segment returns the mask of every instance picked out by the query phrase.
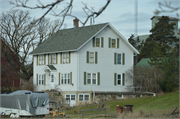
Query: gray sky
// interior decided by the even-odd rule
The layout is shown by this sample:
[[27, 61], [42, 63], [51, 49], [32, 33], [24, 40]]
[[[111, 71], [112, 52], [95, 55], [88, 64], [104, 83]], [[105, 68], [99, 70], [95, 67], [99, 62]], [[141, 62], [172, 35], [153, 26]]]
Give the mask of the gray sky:
[[[108, 7], [106, 9], [100, 16], [95, 19], [95, 24], [110, 22], [127, 40], [129, 38], [131, 34], [134, 34], [134, 19], [135, 7], [134, 9], [135, 4], [135, 0], [112, 0]], [[138, 0], [138, 35], [150, 34], [149, 33], [150, 28], [151, 30], [151, 22], [150, 17], [151, 19], [154, 15], [154, 11], [159, 8], [158, 7], [158, 2], [164, 2], [164, 0]], [[72, 14], [77, 16], [78, 18], [85, 19], [85, 15], [82, 9], [83, 5], [81, 1], [85, 3], [90, 7], [94, 7], [95, 10], [99, 10], [106, 2], [108, 0], [74, 0], [73, 4], [73, 10]], [[0, 0], [0, 13], [10, 10], [10, 9], [14, 6], [10, 5], [8, 1], [16, 1], [14, 0]], [[44, 12], [44, 11], [40, 9], [38, 10], [30, 10], [31, 14], [33, 17], [37, 17], [41, 16]], [[67, 23], [67, 28], [72, 28], [73, 26], [73, 18], [67, 17], [65, 20], [66, 25]], [[180, 6], [180, 0], [166, 0], [167, 2], [170, 1], [172, 2], [172, 6]], [[177, 18], [176, 13], [180, 13], [180, 11], [176, 11], [178, 12], [170, 13], [165, 13], [159, 15], [164, 15]], [[65, 2], [54, 10], [56, 12], [61, 11], [62, 6], [63, 6], [68, 2], [71, 0], [65, 0]], [[32, 6], [36, 4], [37, 4], [37, 0], [29, 0], [28, 5]], [[56, 0], [41, 0], [42, 3], [46, 4]], [[51, 20], [59, 19], [61, 18], [50, 16], [52, 15], [48, 15], [47, 17], [52, 19]], [[89, 25], [90, 21], [87, 21], [89, 22], [85, 25]], [[179, 28], [180, 24], [178, 27]]]

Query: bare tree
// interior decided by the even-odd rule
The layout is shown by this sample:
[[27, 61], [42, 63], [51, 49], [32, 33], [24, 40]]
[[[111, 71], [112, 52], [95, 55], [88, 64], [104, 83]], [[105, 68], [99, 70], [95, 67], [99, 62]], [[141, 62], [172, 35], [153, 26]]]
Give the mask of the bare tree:
[[[180, 9], [179, 5], [178, 7], [172, 6], [171, 2], [172, 4], [172, 2], [163, 1], [165, 2], [161, 3], [163, 2], [159, 2], [159, 9], [156, 9], [154, 13], [157, 15], [161, 13], [172, 13], [177, 11], [180, 10]], [[177, 15], [177, 18], [179, 18], [179, 14], [180, 13], [175, 14]], [[179, 20], [180, 20], [180, 19], [179, 19]]]
[[[37, 0], [37, 2], [36, 6], [29, 6], [28, 3], [29, 0], [16, 0], [15, 2], [11, 1], [10, 4], [14, 5], [14, 7], [18, 7], [30, 9], [37, 9], [46, 10], [44, 14], [35, 21], [31, 23], [33, 23], [33, 24], [38, 22], [42, 20], [45, 16], [51, 12], [52, 15], [58, 17], [60, 17], [62, 21], [60, 26], [59, 29], [63, 24], [64, 22], [66, 17], [68, 16], [72, 17], [79, 19], [79, 20], [82, 24], [84, 26], [87, 22], [89, 18], [93, 17], [97, 17], [106, 9], [109, 4], [111, 0], [107, 0], [106, 4], [97, 11], [94, 10], [93, 7], [89, 8], [86, 4], [82, 2], [83, 6], [84, 4], [83, 11], [84, 11], [86, 15], [86, 19], [83, 21], [78, 18], [77, 18], [78, 17], [72, 14], [73, 8], [73, 1], [75, 0], [69, 0], [69, 2], [66, 2], [66, 6], [63, 6], [63, 3], [68, 0], [57, 0], [49, 4], [44, 4], [39, 0]], [[57, 7], [62, 8], [59, 12], [55, 12], [55, 10]]]
[[1, 47], [1, 51], [5, 58], [3, 60], [7, 61], [13, 67], [16, 72], [21, 78], [28, 81], [33, 74], [33, 62], [28, 62], [29, 55], [28, 55], [30, 51], [31, 51], [43, 42], [47, 37], [51, 35], [58, 30], [58, 27], [61, 21], [59, 20], [54, 21], [56, 22], [50, 22], [50, 20], [48, 19], [43, 18], [38, 24], [29, 24], [36, 20], [31, 17], [30, 18], [30, 13], [28, 11], [16, 10], [11, 10], [6, 13], [2, 13], [1, 16], [0, 20], [1, 36], [4, 40], [5, 44], [10, 47], [13, 52], [10, 52], [5, 49], [5, 47]]
[[153, 67], [145, 66], [135, 66], [133, 67], [126, 72], [127, 76], [129, 80], [133, 80], [133, 85], [132, 87], [136, 89], [138, 88], [138, 91], [156, 92], [159, 92], [161, 90], [159, 84], [157, 83], [164, 79], [164, 73], [161, 69]]

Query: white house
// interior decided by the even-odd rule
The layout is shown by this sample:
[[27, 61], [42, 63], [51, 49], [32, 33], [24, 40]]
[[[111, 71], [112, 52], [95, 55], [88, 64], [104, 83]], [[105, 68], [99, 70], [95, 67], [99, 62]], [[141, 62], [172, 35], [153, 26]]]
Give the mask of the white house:
[[36, 91], [42, 91], [54, 89], [61, 90], [65, 98], [70, 100], [71, 106], [76, 105], [80, 103], [85, 101], [89, 103], [96, 101], [100, 96], [105, 95], [107, 100], [111, 98], [122, 98], [122, 94], [118, 97], [117, 95], [123, 92], [128, 92], [129, 90], [126, 86], [132, 85], [133, 81], [127, 79], [125, 72], [133, 66], [133, 62], [134, 54], [138, 54], [138, 51], [116, 30], [110, 23], [106, 23], [100, 24], [81, 27], [78, 27], [78, 20], [74, 20], [75, 28], [67, 29], [60, 30], [46, 40], [39, 46], [33, 51], [29, 54], [33, 55], [33, 72], [34, 76], [33, 81], [37, 86]]

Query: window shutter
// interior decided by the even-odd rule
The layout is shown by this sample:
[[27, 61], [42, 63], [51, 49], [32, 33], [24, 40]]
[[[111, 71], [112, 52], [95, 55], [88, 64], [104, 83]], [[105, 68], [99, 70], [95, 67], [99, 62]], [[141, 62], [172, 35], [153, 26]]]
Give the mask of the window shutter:
[[71, 53], [69, 51], [69, 63], [71, 63]]
[[58, 54], [56, 52], [56, 65], [58, 62]]
[[118, 74], [114, 73], [114, 85], [116, 86], [117, 75]]
[[72, 85], [72, 72], [70, 72], [70, 85]]
[[37, 86], [38, 84], [38, 73], [37, 75]]
[[60, 84], [60, 71], [59, 73], [59, 86]]
[[87, 63], [89, 63], [89, 51], [87, 51], [87, 58], [86, 56], [87, 60]]
[[98, 72], [98, 85], [100, 85], [100, 72]]
[[44, 65], [46, 65], [46, 55], [44, 55]]
[[46, 74], [44, 74], [44, 85], [46, 85]]
[[125, 65], [125, 53], [123, 53], [123, 65]]
[[97, 56], [98, 58], [98, 53], [96, 51], [95, 54], [95, 64], [97, 64], [97, 59], [98, 61]]
[[119, 38], [117, 38], [117, 48], [119, 48]]
[[123, 73], [123, 80], [122, 84], [124, 87], [125, 83], [125, 73]]
[[95, 37], [93, 37], [93, 41], [92, 44], [94, 48], [95, 46]]
[[109, 38], [109, 48], [111, 48], [111, 38]]
[[60, 64], [62, 64], [62, 52], [60, 55]]
[[86, 85], [86, 72], [84, 72], [84, 85]]
[[49, 64], [49, 53], [48, 55], [48, 66]]
[[116, 61], [117, 57], [116, 59], [117, 53], [114, 53], [114, 64], [116, 64]]
[[38, 64], [38, 54], [37, 56], [37, 66]]
[[101, 38], [101, 46], [103, 49], [104, 42], [104, 38], [102, 36]]

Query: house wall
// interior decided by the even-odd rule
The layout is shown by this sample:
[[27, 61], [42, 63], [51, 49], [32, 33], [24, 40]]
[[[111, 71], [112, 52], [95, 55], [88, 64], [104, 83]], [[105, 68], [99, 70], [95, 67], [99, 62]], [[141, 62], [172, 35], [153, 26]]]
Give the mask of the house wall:
[[[107, 26], [104, 30], [99, 33], [96, 37], [99, 38], [104, 37], [104, 46], [103, 48], [99, 47], [93, 47], [92, 44], [92, 40], [90, 41], [78, 51], [79, 57], [80, 66], [79, 67], [79, 82], [78, 90], [81, 91], [100, 91], [109, 92], [116, 91], [123, 92], [130, 91], [125, 87], [132, 84], [132, 81], [128, 80], [128, 78], [125, 79], [125, 86], [114, 86], [114, 73], [118, 73], [121, 74], [123, 73], [133, 66], [133, 52], [122, 39], [119, 35], [116, 34], [113, 30], [108, 27]], [[100, 72], [100, 85], [84, 85], [84, 72], [91, 73], [95, 73]], [[94, 52], [98, 52], [98, 63], [96, 64], [90, 64], [86, 63], [86, 53], [87, 51]], [[125, 53], [125, 65], [115, 65], [114, 62], [114, 53]], [[119, 38], [120, 40], [120, 44], [119, 48], [109, 48], [108, 45], [108, 41], [109, 37], [116, 39]]]
[[[60, 53], [58, 53], [58, 55], [56, 56], [58, 56], [57, 60], [58, 60], [57, 64], [53, 64], [53, 66], [57, 69], [56, 71], [52, 71], [53, 75], [54, 73], [55, 78], [55, 82], [53, 83], [51, 83], [50, 78], [48, 74], [46, 74], [46, 85], [39, 85], [35, 87], [37, 88], [34, 90], [38, 91], [42, 91], [47, 90], [56, 89], [64, 91], [73, 91], [77, 90], [77, 78], [78, 80], [77, 73], [77, 52], [71, 52], [71, 63], [67, 64], [60, 64]], [[46, 55], [46, 65], [38, 65], [37, 67], [37, 56], [33, 56], [34, 60], [33, 72], [34, 76], [33, 81], [35, 85], [36, 85], [37, 79], [37, 73], [38, 75], [42, 74], [41, 75], [45, 74], [44, 69], [48, 63], [48, 55]], [[63, 84], [65, 85], [61, 84], [59, 86], [59, 72], [60, 74], [63, 73], [69, 73], [72, 72], [72, 84], [74, 85], [67, 84]]]

